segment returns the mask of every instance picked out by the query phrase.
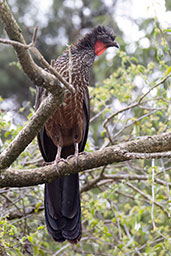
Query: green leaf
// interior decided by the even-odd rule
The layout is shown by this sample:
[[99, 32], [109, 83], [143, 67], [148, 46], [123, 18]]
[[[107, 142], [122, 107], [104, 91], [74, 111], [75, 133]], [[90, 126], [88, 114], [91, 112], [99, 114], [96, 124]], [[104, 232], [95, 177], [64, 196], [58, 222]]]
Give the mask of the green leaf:
[[132, 57], [131, 60], [132, 61], [136, 62], [137, 64], [138, 61], [136, 57]]
[[40, 202], [36, 205], [35, 212], [36, 213], [37, 213], [39, 209], [40, 205], [41, 207], [41, 202]]
[[6, 139], [11, 133], [10, 131], [6, 131], [4, 136], [5, 136]]
[[170, 74], [171, 72], [171, 65], [166, 71], [166, 76]]
[[33, 242], [33, 237], [32, 236], [28, 236], [27, 238], [32, 244]]
[[104, 226], [104, 230], [107, 234], [108, 230], [107, 226]]
[[37, 231], [45, 228], [43, 227], [45, 226], [39, 226], [37, 229]]
[[167, 32], [171, 32], [171, 29], [166, 29], [163, 31]]

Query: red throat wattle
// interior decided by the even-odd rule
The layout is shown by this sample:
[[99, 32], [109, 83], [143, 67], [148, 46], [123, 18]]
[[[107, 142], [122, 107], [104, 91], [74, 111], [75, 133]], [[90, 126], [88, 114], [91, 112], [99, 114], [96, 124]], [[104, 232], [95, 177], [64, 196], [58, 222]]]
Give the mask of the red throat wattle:
[[98, 40], [95, 44], [94, 47], [96, 56], [97, 55], [98, 56], [102, 54], [103, 54], [103, 53], [106, 49], [107, 48], [105, 44], [101, 41]]

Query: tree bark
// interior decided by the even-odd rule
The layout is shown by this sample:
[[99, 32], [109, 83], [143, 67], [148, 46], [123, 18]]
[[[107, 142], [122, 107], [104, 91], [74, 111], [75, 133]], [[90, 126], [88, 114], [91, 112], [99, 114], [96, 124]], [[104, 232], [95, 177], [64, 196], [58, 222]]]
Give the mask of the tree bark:
[[115, 162], [120, 162], [127, 161], [133, 159], [148, 159], [165, 157], [170, 158], [171, 156], [171, 132], [162, 134], [151, 136], [146, 137], [138, 140], [134, 140], [129, 142], [121, 143], [115, 146], [106, 147], [105, 149], [85, 154], [80, 155], [78, 160], [78, 164], [79, 165], [75, 166], [74, 157], [68, 160], [68, 164], [61, 161], [58, 165], [58, 172], [56, 172], [55, 164], [53, 164], [38, 168], [21, 170], [10, 168], [6, 170], [2, 170], [0, 174], [0, 187], [22, 187], [35, 185], [44, 183], [49, 182], [59, 177], [99, 167], [114, 163]]

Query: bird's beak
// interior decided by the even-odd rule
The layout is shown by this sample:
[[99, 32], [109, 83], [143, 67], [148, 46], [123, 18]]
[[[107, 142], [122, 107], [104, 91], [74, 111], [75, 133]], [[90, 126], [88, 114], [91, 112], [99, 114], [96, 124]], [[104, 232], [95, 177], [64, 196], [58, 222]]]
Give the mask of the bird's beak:
[[119, 49], [120, 48], [118, 43], [117, 42], [113, 42], [113, 46]]
[[107, 49], [109, 47], [113, 47], [120, 48], [118, 43], [115, 41], [114, 42], [112, 41], [108, 43], [107, 44]]

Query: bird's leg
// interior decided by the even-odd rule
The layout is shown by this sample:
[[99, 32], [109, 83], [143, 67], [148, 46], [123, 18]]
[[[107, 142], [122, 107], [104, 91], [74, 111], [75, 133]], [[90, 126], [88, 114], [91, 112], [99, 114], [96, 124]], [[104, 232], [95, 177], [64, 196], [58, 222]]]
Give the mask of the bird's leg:
[[54, 163], [55, 165], [56, 170], [59, 174], [58, 165], [58, 164], [60, 161], [64, 161], [63, 162], [68, 164], [68, 163], [67, 159], [61, 158], [61, 155], [62, 147], [58, 145], [57, 148], [57, 152]]
[[64, 163], [68, 163], [66, 159], [61, 158], [61, 154], [63, 145], [63, 140], [61, 132], [58, 130], [58, 134], [56, 135], [56, 139], [57, 153], [54, 161], [55, 167], [57, 172], [59, 173], [58, 167], [58, 163], [61, 161], [66, 162]]
[[78, 163], [78, 156], [82, 155], [86, 155], [89, 153], [85, 152], [79, 152], [78, 145], [80, 144], [76, 142], [74, 145], [75, 147], [75, 153], [74, 154], [75, 160], [74, 161], [76, 166]]
[[74, 161], [77, 166], [78, 162], [78, 157], [79, 153], [78, 148], [78, 142], [75, 142], [74, 147], [75, 145], [75, 153], [74, 151], [75, 160]]
[[[74, 151], [74, 155], [75, 159], [74, 160], [76, 166], [78, 163], [79, 148], [78, 147], [79, 143], [78, 142], [78, 136], [76, 132], [76, 130], [75, 129], [73, 133], [73, 137]], [[73, 157], [73, 155], [69, 155], [67, 158], [67, 160], [68, 160]]]
[[57, 148], [57, 152], [54, 163], [55, 163], [55, 167], [57, 172], [58, 172], [58, 161], [59, 163], [61, 159], [61, 155], [62, 147], [58, 145]]
[[82, 154], [87, 154], [84, 152], [79, 153], [79, 143], [81, 139], [82, 135], [81, 129], [83, 128], [81, 128], [76, 126], [74, 130], [73, 131], [73, 135], [74, 149], [75, 149], [74, 153], [75, 161], [74, 159], [75, 165], [78, 165], [78, 156]]

